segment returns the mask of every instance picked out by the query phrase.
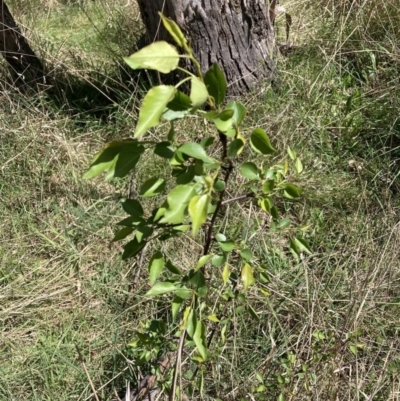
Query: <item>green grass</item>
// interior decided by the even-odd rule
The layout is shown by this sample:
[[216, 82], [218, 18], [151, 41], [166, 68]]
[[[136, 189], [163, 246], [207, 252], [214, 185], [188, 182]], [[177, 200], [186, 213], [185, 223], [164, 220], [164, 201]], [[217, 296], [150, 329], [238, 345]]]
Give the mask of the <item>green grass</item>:
[[[400, 267], [399, 194], [400, 127], [399, 122], [399, 55], [397, 47], [400, 15], [392, 2], [386, 2], [381, 13], [367, 2], [342, 11], [335, 3], [321, 0], [320, 8], [302, 2], [285, 5], [295, 21], [292, 30], [297, 46], [289, 56], [277, 58], [282, 85], [276, 92], [267, 85], [242, 100], [249, 108], [247, 127], [263, 126], [278, 151], [275, 161], [282, 160], [288, 144], [300, 154], [306, 171], [298, 183], [306, 190], [302, 202], [283, 204], [293, 221], [310, 226], [307, 235], [314, 255], [296, 262], [287, 250], [286, 239], [268, 232], [266, 216], [247, 203], [231, 204], [222, 230], [247, 242], [269, 279], [260, 283], [263, 293], [252, 287], [248, 293], [252, 307], [261, 314], [258, 322], [239, 310], [229, 329], [223, 355], [205, 378], [206, 399], [219, 398], [224, 400], [255, 399], [276, 400], [281, 392], [290, 400], [396, 400], [400, 391], [399, 290]], [[148, 287], [147, 272], [142, 272], [137, 288], [131, 291], [139, 261], [121, 262], [119, 244], [110, 243], [116, 224], [123, 216], [119, 199], [126, 197], [131, 186], [136, 190], [147, 177], [168, 174], [167, 169], [147, 156], [131, 178], [106, 184], [101, 180], [85, 181], [81, 179], [90, 159], [106, 140], [132, 135], [140, 85], [128, 87], [117, 59], [135, 48], [140, 31], [130, 30], [137, 18], [137, 8], [124, 8], [125, 2], [116, 3], [112, 13], [106, 1], [70, 5], [59, 2], [30, 4], [26, 9], [18, 2], [11, 3], [33, 42], [50, 67], [61, 68], [64, 81], [73, 83], [74, 89], [56, 102], [52, 96], [29, 98], [8, 90], [1, 93], [0, 128], [0, 351], [0, 400], [92, 400], [91, 381], [101, 399], [108, 399], [129, 380], [135, 382], [139, 373], [128, 346], [138, 325], [153, 316], [164, 316], [167, 305], [148, 302], [143, 296]], [[177, 243], [155, 244], [186, 269], [201, 246], [187, 236]], [[202, 135], [202, 123], [181, 126], [179, 136]], [[98, 96], [102, 76], [116, 96]], [[268, 392], [257, 394], [256, 372], [262, 373]], [[240, 189], [241, 176], [234, 176], [230, 195], [235, 196]], [[357, 354], [349, 347], [359, 343]], [[153, 254], [148, 248], [145, 261]], [[96, 89], [88, 96], [88, 86]], [[107, 24], [113, 28], [107, 37]], [[117, 35], [121, 26], [125, 35]], [[151, 208], [152, 198], [144, 207]], [[156, 134], [163, 135], [164, 126]]]

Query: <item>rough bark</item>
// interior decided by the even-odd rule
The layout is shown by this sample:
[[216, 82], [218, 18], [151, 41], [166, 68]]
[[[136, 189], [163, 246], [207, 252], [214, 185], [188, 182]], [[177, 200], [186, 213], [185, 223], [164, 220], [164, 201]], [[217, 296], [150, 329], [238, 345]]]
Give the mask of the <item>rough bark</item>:
[[34, 83], [44, 83], [44, 78], [43, 67], [40, 61], [35, 54], [22, 34], [8, 8], [4, 1], [0, 0], [0, 52], [7, 62], [18, 81], [31, 84]]
[[273, 52], [274, 36], [273, 29], [268, 11], [268, 6], [266, 0], [138, 0], [143, 21], [146, 27], [149, 40], [164, 40], [169, 37], [160, 25], [158, 10], [178, 23], [190, 39], [194, 53], [199, 61], [203, 71], [207, 71], [211, 64], [217, 62], [225, 72], [229, 85], [229, 94], [234, 95], [245, 93], [250, 89], [262, 78], [272, 79], [274, 74], [274, 64], [271, 58]]

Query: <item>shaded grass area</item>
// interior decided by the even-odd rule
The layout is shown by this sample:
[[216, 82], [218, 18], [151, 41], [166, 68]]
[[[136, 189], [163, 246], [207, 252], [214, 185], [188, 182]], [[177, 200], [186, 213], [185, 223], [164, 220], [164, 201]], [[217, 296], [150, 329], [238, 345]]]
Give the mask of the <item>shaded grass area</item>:
[[[286, 248], [287, 237], [269, 233], [268, 218], [250, 203], [230, 204], [220, 230], [247, 242], [258, 264], [265, 266], [265, 278], [259, 282], [261, 291], [252, 286], [248, 299], [261, 318], [256, 320], [240, 307], [228, 329], [225, 346], [218, 335], [214, 347], [224, 351], [205, 375], [205, 399], [237, 400], [241, 399], [276, 400], [281, 393], [288, 399], [354, 399], [395, 400], [399, 393], [400, 349], [398, 330], [400, 259], [399, 211], [399, 162], [398, 87], [396, 49], [390, 48], [390, 63], [374, 69], [370, 53], [357, 51], [371, 42], [356, 36], [349, 51], [328, 40], [323, 33], [337, 21], [335, 15], [353, 15], [356, 9], [340, 11], [327, 1], [324, 24], [318, 18], [312, 24], [299, 13], [297, 29], [308, 43], [298, 47], [290, 57], [277, 60], [283, 86], [275, 92], [268, 85], [242, 100], [250, 110], [247, 129], [262, 125], [279, 151], [271, 162], [281, 161], [288, 144], [300, 154], [306, 171], [299, 183], [306, 190], [303, 201], [278, 205], [297, 223], [310, 226], [306, 234], [315, 254], [296, 262]], [[147, 273], [144, 268], [135, 292], [131, 291], [139, 261], [121, 262], [119, 244], [110, 243], [117, 222], [124, 216], [118, 202], [148, 177], [167, 174], [168, 168], [146, 156], [131, 178], [106, 184], [99, 180], [86, 182], [81, 179], [91, 157], [105, 141], [131, 135], [135, 120], [136, 93], [118, 86], [118, 102], [78, 102], [85, 97], [84, 82], [95, 88], [100, 80], [93, 79], [92, 71], [106, 75], [108, 65], [118, 70], [112, 55], [131, 45], [102, 37], [107, 21], [120, 14], [107, 13], [107, 3], [47, 4], [47, 17], [39, 22], [40, 34], [52, 43], [48, 51], [50, 65], [58, 57], [67, 80], [74, 76], [79, 97], [66, 94], [60, 104], [48, 96], [29, 98], [3, 91], [0, 114], [0, 216], [0, 228], [0, 400], [93, 400], [91, 383], [102, 399], [108, 399], [128, 381], [136, 382], [139, 371], [132, 362], [128, 345], [140, 323], [154, 316], [169, 318], [168, 304], [152, 303], [142, 297], [148, 288]], [[155, 243], [185, 271], [201, 248], [201, 237], [196, 241], [184, 236], [178, 243]], [[180, 127], [178, 136], [203, 136], [202, 121]], [[236, 175], [228, 195], [233, 197], [241, 193], [242, 178]], [[25, 12], [26, 23], [41, 15], [38, 4]], [[389, 42], [375, 29], [373, 43], [385, 47]], [[347, 20], [359, 24], [362, 11]], [[152, 198], [144, 203], [146, 211], [154, 207]], [[165, 134], [164, 127], [152, 133], [156, 138]], [[100, 58], [91, 55], [104, 44]], [[146, 251], [145, 262], [152, 254], [151, 247]], [[256, 391], [262, 383], [268, 390]], [[242, 306], [234, 300], [232, 308]], [[217, 272], [215, 285], [220, 285]]]

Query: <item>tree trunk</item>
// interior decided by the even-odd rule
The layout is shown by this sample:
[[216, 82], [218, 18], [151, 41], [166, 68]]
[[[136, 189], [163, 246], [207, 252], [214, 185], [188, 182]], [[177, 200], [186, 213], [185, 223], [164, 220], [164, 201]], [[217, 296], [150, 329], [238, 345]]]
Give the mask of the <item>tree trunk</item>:
[[250, 89], [262, 78], [274, 79], [274, 64], [271, 58], [274, 42], [274, 33], [269, 14], [266, 0], [138, 0], [143, 21], [146, 27], [149, 40], [171, 40], [161, 25], [158, 10], [177, 22], [191, 41], [194, 53], [204, 72], [214, 63], [218, 63], [225, 72], [229, 86], [229, 95], [235, 95], [244, 94]]
[[42, 64], [33, 51], [25, 38], [21, 33], [7, 6], [3, 0], [0, 0], [0, 51], [3, 56], [11, 68], [13, 73], [17, 76], [17, 83], [22, 83], [22, 82], [30, 84], [35, 83], [44, 83], [44, 73]]

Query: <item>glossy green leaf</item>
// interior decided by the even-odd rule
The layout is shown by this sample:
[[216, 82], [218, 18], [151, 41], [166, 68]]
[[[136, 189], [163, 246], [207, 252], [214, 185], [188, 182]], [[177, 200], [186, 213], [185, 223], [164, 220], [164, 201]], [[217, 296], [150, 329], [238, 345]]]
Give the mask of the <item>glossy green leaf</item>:
[[190, 279], [191, 284], [195, 286], [197, 289], [205, 286], [206, 284], [204, 274], [199, 270], [194, 273]]
[[177, 288], [173, 283], [169, 282], [159, 282], [154, 285], [145, 295], [146, 296], [154, 296], [164, 294], [175, 291]]
[[171, 273], [179, 275], [182, 275], [182, 271], [169, 260], [168, 260], [166, 264], [166, 267]]
[[192, 142], [187, 142], [178, 148], [178, 151], [189, 156], [203, 161], [207, 163], [214, 163], [217, 161], [216, 160], [208, 156], [205, 150], [200, 144]]
[[228, 104], [225, 109], [230, 109], [234, 111], [232, 118], [238, 127], [239, 126], [243, 120], [245, 116], [247, 111], [244, 105], [241, 103], [237, 101], [233, 101]]
[[222, 274], [223, 283], [226, 284], [230, 276], [230, 272], [229, 265], [227, 264], [225, 264]]
[[192, 338], [193, 338], [196, 328], [197, 320], [195, 310], [194, 311], [191, 307], [190, 309], [190, 312], [187, 319], [186, 328], [187, 334]]
[[182, 305], [184, 300], [178, 296], [174, 296], [176, 297], [173, 299], [171, 307], [172, 307], [172, 317], [173, 321], [175, 321], [180, 308], [181, 308]]
[[211, 262], [212, 262], [212, 265], [218, 267], [223, 265], [226, 261], [226, 255], [214, 255]]
[[273, 203], [271, 199], [269, 198], [263, 198], [258, 201], [259, 206], [261, 207], [264, 212], [269, 213], [271, 212], [271, 208], [273, 207]]
[[290, 247], [298, 254], [302, 253], [303, 252], [308, 254], [312, 254], [312, 252], [308, 243], [304, 238], [301, 238], [293, 237], [290, 242]]
[[235, 250], [235, 245], [234, 241], [230, 240], [229, 241], [223, 242], [219, 242], [219, 245], [221, 249], [225, 252], [231, 252], [234, 248]]
[[144, 212], [140, 202], [135, 199], [124, 199], [122, 202], [122, 206], [124, 211], [129, 215], [138, 217], [142, 216]]
[[191, 109], [191, 99], [187, 95], [177, 89], [173, 98], [167, 105], [164, 111], [163, 110], [162, 118], [168, 121], [173, 121], [177, 119], [180, 119], [187, 115]]
[[297, 174], [303, 173], [302, 172], [304, 169], [303, 165], [300, 159], [298, 157], [295, 162], [295, 167]]
[[171, 159], [175, 153], [175, 149], [170, 142], [158, 142], [154, 148], [154, 153], [159, 156], [166, 159]]
[[226, 95], [227, 83], [224, 74], [218, 65], [219, 64], [213, 64], [206, 73], [204, 77], [204, 82], [207, 88], [208, 92], [213, 98], [217, 106], [221, 105], [224, 100]]
[[228, 151], [228, 157], [234, 157], [240, 154], [244, 147], [244, 143], [241, 139], [237, 138], [236, 138], [229, 144]]
[[115, 242], [124, 239], [132, 233], [135, 229], [136, 228], [130, 227], [125, 227], [123, 228], [117, 232], [112, 240], [112, 242]]
[[273, 180], [267, 180], [263, 183], [262, 187], [262, 191], [264, 194], [268, 194], [272, 192], [275, 186], [275, 181]]
[[157, 41], [145, 47], [128, 57], [124, 57], [124, 61], [133, 69], [147, 69], [156, 70], [162, 73], [169, 73], [177, 68], [179, 61], [179, 53], [175, 47], [164, 41]]
[[139, 242], [136, 237], [133, 240], [129, 242], [124, 246], [124, 250], [122, 255], [122, 259], [125, 260], [129, 258], [129, 257], [133, 257], [137, 255], [144, 247], [146, 244], [146, 242]]
[[179, 185], [174, 188], [170, 192], [167, 197], [167, 202], [168, 206], [164, 212], [162, 219], [161, 218], [160, 223], [164, 224], [165, 223], [176, 224], [180, 223], [184, 220], [188, 204], [190, 200], [195, 194], [195, 185], [191, 184], [186, 185]]
[[253, 267], [249, 264], [247, 263], [246, 262], [241, 271], [241, 277], [243, 284], [243, 288], [246, 292], [250, 285], [254, 284]]
[[204, 83], [197, 77], [192, 77], [190, 81], [191, 83], [190, 99], [192, 104], [192, 108], [197, 109], [203, 105], [207, 100], [209, 95], [206, 87]]
[[140, 109], [139, 116], [134, 136], [136, 138], [141, 137], [149, 128], [159, 125], [161, 117], [167, 105], [174, 97], [176, 90], [176, 88], [172, 86], [161, 85], [152, 88], [149, 90], [144, 98], [142, 105]]
[[183, 48], [187, 47], [187, 41], [184, 34], [183, 33], [178, 25], [171, 19], [166, 17], [161, 13], [159, 11], [159, 15], [165, 28], [169, 33], [174, 40], [177, 45]]
[[219, 233], [215, 235], [215, 239], [219, 242], [224, 242], [228, 239], [227, 238], [223, 233]]
[[241, 175], [248, 179], [253, 180], [259, 179], [259, 175], [257, 166], [254, 163], [250, 162], [246, 162], [241, 165], [240, 170]]
[[129, 217], [124, 219], [118, 222], [117, 225], [120, 225], [128, 227], [136, 227], [141, 225], [145, 223], [145, 221], [142, 217], [138, 216], [131, 216]]
[[154, 230], [154, 228], [150, 226], [141, 226], [136, 229], [136, 233], [135, 235], [139, 243], [144, 239], [148, 238], [149, 237], [153, 234]]
[[87, 172], [83, 175], [83, 179], [90, 179], [99, 175], [105, 171], [109, 173], [106, 176], [106, 182], [114, 178], [120, 178], [125, 176], [135, 167], [139, 160], [145, 149], [141, 144], [136, 141], [128, 140], [130, 141], [114, 141], [107, 144], [105, 146], [101, 151], [96, 154]]
[[203, 255], [198, 261], [196, 266], [196, 270], [200, 269], [202, 267], [207, 263], [209, 262], [209, 261], [212, 257], [212, 255]]
[[277, 226], [280, 229], [288, 228], [290, 226], [291, 222], [289, 218], [285, 218], [281, 220], [280, 220]]
[[149, 197], [157, 195], [162, 192], [165, 188], [166, 183], [163, 179], [155, 177], [148, 179], [140, 188], [139, 194], [144, 197]]
[[204, 323], [201, 321], [197, 321], [196, 326], [195, 333], [194, 331], [193, 339], [196, 345], [197, 349], [199, 353], [205, 362], [208, 359], [209, 355], [206, 344], [206, 331]]
[[290, 184], [286, 184], [284, 188], [284, 196], [290, 199], [296, 198], [300, 197], [302, 193], [302, 189], [293, 184], [289, 183]]
[[217, 322], [216, 323], [220, 322], [220, 321], [217, 317], [216, 315], [209, 315], [208, 314], [207, 319], [213, 322]]
[[196, 195], [190, 200], [188, 208], [189, 214], [192, 220], [192, 230], [193, 236], [197, 236], [196, 235], [203, 223], [207, 220], [207, 216], [208, 206], [212, 197], [208, 194], [204, 194], [202, 195]]
[[164, 258], [161, 252], [157, 251], [152, 257], [149, 264], [149, 274], [150, 284], [153, 285], [161, 273], [164, 267]]
[[250, 139], [250, 143], [252, 148], [257, 152], [266, 155], [271, 154], [275, 152], [275, 149], [271, 146], [270, 141], [267, 135], [264, 130], [260, 128], [256, 128], [252, 133]]
[[251, 261], [253, 257], [253, 254], [251, 250], [247, 248], [246, 248], [242, 250], [241, 249], [240, 254], [241, 258], [247, 261]]
[[296, 157], [296, 152], [293, 150], [288, 146], [287, 150], [288, 154], [291, 159], [292, 160], [294, 161]]
[[232, 127], [233, 121], [232, 117], [234, 113], [233, 110], [228, 109], [227, 111], [226, 109], [220, 112], [215, 111], [211, 111], [205, 114], [204, 117], [208, 120], [213, 122], [218, 130], [221, 132], [226, 132]]
[[193, 291], [191, 289], [187, 288], [178, 288], [176, 291], [176, 295], [183, 299], [188, 299], [193, 296]]

